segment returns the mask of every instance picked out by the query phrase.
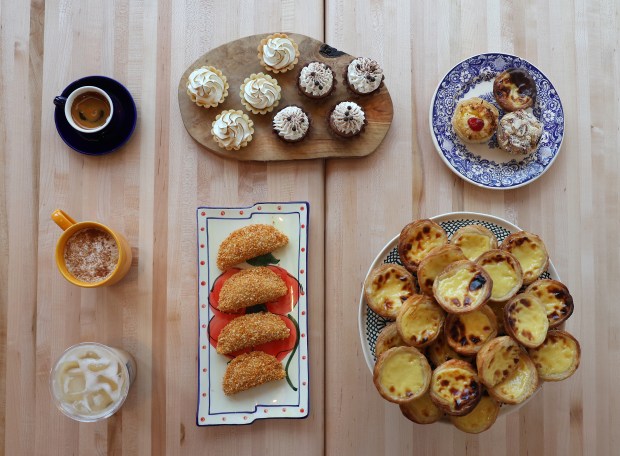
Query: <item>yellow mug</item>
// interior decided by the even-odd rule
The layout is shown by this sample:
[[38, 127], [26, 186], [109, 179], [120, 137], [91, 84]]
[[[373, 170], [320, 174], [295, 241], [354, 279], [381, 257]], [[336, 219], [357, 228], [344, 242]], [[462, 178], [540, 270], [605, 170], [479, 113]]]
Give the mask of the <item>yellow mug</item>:
[[[64, 230], [56, 245], [55, 254], [55, 260], [59, 270], [68, 281], [78, 286], [88, 288], [92, 288], [111, 285], [122, 279], [130, 269], [132, 258], [131, 248], [127, 240], [120, 234], [114, 231], [110, 228], [100, 223], [87, 221], [78, 223], [71, 217], [62, 210], [58, 209], [52, 213], [51, 218], [60, 228]], [[100, 230], [109, 234], [115, 240], [118, 251], [118, 260], [113, 272], [99, 282], [88, 282], [80, 280], [73, 276], [67, 268], [64, 256], [65, 247], [69, 239], [77, 232], [89, 228]]]

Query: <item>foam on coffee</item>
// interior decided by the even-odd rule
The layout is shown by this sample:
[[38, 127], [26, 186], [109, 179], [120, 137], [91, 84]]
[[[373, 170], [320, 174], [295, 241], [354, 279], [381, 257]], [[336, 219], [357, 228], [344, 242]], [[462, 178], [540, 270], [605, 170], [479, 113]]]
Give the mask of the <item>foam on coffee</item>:
[[105, 231], [94, 228], [88, 228], [75, 232], [67, 241], [64, 250], [64, 260], [67, 270], [78, 280], [89, 283], [96, 283], [104, 280], [112, 274], [115, 269], [118, 262], [119, 255], [118, 246], [115, 240], [111, 234]]

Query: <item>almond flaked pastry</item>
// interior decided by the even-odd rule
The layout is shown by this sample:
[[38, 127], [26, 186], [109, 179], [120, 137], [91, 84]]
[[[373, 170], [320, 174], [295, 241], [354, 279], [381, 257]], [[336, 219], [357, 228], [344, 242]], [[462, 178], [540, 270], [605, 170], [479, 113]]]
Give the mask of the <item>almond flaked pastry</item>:
[[525, 291], [534, 294], [545, 307], [550, 328], [555, 328], [559, 326], [572, 315], [574, 308], [573, 298], [569, 292], [568, 288], [560, 282], [549, 279], [543, 279], [533, 282]]
[[523, 351], [521, 351], [518, 364], [506, 378], [506, 379], [492, 388], [488, 388], [488, 393], [500, 402], [513, 405], [521, 403], [528, 399], [536, 390], [539, 384], [539, 380], [535, 366], [528, 354]]
[[493, 281], [493, 285], [490, 300], [496, 302], [504, 302], [510, 299], [517, 294], [523, 284], [523, 273], [519, 261], [512, 255], [506, 251], [495, 249], [486, 252], [480, 255], [475, 262], [482, 267], [489, 275]]
[[561, 330], [550, 330], [543, 344], [536, 348], [528, 350], [531, 359], [536, 367], [540, 379], [546, 381], [560, 381], [569, 377], [576, 371], [579, 366], [580, 360], [580, 347], [579, 343], [572, 335], [565, 331]]
[[453, 235], [450, 241], [450, 243], [460, 248], [467, 259], [474, 261], [483, 253], [489, 250], [496, 249], [498, 244], [495, 235], [487, 228], [481, 225], [468, 225], [458, 229]]
[[364, 294], [369, 307], [376, 313], [385, 318], [395, 320], [403, 303], [415, 292], [415, 288], [413, 276], [402, 266], [394, 264], [384, 264], [372, 270], [366, 279], [364, 286]]
[[271, 225], [259, 224], [252, 224], [234, 231], [222, 242], [219, 248], [217, 256], [217, 265], [219, 269], [224, 270], [253, 258], [269, 253], [288, 244], [288, 237]]
[[486, 387], [491, 388], [504, 381], [517, 367], [523, 350], [514, 339], [508, 336], [502, 336], [491, 340], [483, 346], [476, 356], [476, 364], [479, 376], [481, 381]]
[[407, 345], [403, 340], [398, 332], [395, 322], [387, 325], [379, 334], [376, 341], [375, 348], [375, 357], [378, 359], [383, 353], [391, 348]]
[[425, 295], [412, 295], [403, 304], [398, 315], [396, 322], [398, 332], [407, 345], [414, 346], [419, 348], [427, 346], [435, 340], [441, 332], [445, 318], [445, 312], [440, 306], [436, 304], [433, 298]]
[[443, 412], [434, 404], [430, 398], [430, 395], [427, 391], [424, 395], [412, 401], [400, 405], [400, 409], [403, 415], [408, 419], [418, 424], [430, 424], [437, 421], [443, 417]]
[[436, 277], [449, 265], [454, 262], [467, 259], [460, 248], [451, 244], [446, 244], [442, 246], [434, 248], [420, 263], [418, 267], [417, 274], [418, 282], [421, 292], [429, 296], [433, 296], [433, 285]]
[[449, 415], [460, 416], [465, 415], [472, 411], [481, 398], [482, 388], [475, 370], [469, 363], [458, 360], [450, 360], [437, 367], [433, 373], [430, 386], [430, 392], [431, 400], [442, 410]]
[[448, 343], [453, 350], [462, 355], [469, 356], [476, 355], [485, 343], [495, 337], [497, 333], [497, 325], [495, 315], [488, 306], [484, 305], [472, 312], [448, 315], [445, 325], [445, 332]]
[[492, 280], [486, 271], [475, 263], [467, 260], [463, 260], [451, 264], [436, 277], [433, 287], [433, 294], [438, 303], [449, 313], [461, 313], [470, 312], [485, 304], [490, 297], [493, 284]]
[[507, 303], [504, 309], [504, 326], [507, 333], [523, 346], [530, 348], [535, 348], [542, 344], [545, 340], [548, 328], [548, 321], [545, 308], [536, 297], [530, 293], [523, 293], [516, 296]]
[[534, 234], [524, 231], [513, 233], [506, 237], [502, 243], [499, 249], [507, 251], [513, 255], [519, 262], [523, 273], [523, 284], [528, 285], [535, 281], [547, 269], [549, 262], [549, 257], [544, 243], [540, 237]]
[[440, 225], [428, 219], [423, 219], [412, 222], [404, 227], [399, 237], [398, 250], [399, 256], [404, 267], [412, 272], [416, 272], [419, 264], [430, 252], [432, 249], [448, 243], [448, 238], [446, 233]]
[[428, 389], [431, 377], [431, 369], [425, 356], [413, 347], [396, 347], [390, 349], [382, 354], [375, 365], [373, 373], [373, 381], [380, 395], [390, 402], [401, 404], [411, 401], [423, 395]]

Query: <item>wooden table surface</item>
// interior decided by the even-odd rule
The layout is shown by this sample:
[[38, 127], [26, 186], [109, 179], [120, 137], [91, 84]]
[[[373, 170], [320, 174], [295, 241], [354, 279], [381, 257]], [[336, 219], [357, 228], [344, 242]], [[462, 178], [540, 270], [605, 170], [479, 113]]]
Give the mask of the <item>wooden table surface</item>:
[[[248, 2], [52, 0], [0, 0], [0, 407], [0, 448], [8, 455], [292, 454], [549, 455], [563, 454], [612, 455], [620, 448], [620, 395], [616, 386], [620, 372], [620, 243], [619, 86], [620, 6], [617, 1], [553, 0], [539, 2], [364, 0], [256, 0]], [[484, 435], [470, 436], [443, 425], [414, 426], [376, 393], [361, 352], [356, 319], [361, 282], [376, 252], [409, 221], [459, 209], [501, 216], [542, 236], [560, 274], [576, 300], [576, 310], [567, 327], [582, 343], [582, 364], [577, 373], [564, 383], [546, 385], [542, 392], [519, 411], [501, 419]], [[245, 205], [264, 200], [308, 200], [311, 205], [310, 285], [311, 416], [306, 420], [265, 420], [246, 427], [196, 427], [196, 293], [195, 208], [199, 205]], [[295, 30], [353, 54], [372, 56], [384, 65], [395, 111], [393, 126], [382, 146], [368, 158], [256, 163], [219, 158], [195, 144], [182, 126], [176, 95], [178, 79], [188, 65], [207, 50], [245, 35]], [[503, 51], [523, 56], [544, 71], [561, 94], [566, 116], [566, 133], [561, 152], [548, 174], [524, 188], [505, 192], [481, 190], [456, 177], [439, 159], [429, 135], [428, 106], [439, 78], [459, 60], [485, 51]], [[61, 415], [52, 403], [48, 388], [49, 367], [66, 347], [88, 339], [128, 349], [138, 361], [138, 377], [121, 412], [99, 424], [78, 424]], [[139, 114], [137, 130], [125, 148], [105, 157], [87, 157], [69, 150], [55, 131], [52, 100], [70, 81], [91, 74], [109, 75], [125, 84], [135, 97]], [[107, 289], [82, 290], [63, 280], [55, 266], [52, 253], [60, 231], [48, 217], [59, 206], [79, 220], [97, 219], [125, 233], [134, 249], [134, 265], [125, 280]]]

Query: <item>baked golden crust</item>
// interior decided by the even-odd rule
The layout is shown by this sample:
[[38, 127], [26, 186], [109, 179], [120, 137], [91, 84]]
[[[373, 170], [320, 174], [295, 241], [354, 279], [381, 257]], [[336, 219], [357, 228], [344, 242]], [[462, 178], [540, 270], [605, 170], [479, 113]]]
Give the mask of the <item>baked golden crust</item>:
[[401, 404], [411, 401], [423, 395], [428, 389], [431, 377], [431, 369], [425, 356], [415, 348], [402, 346], [389, 349], [380, 356], [375, 365], [373, 373], [373, 382], [380, 395], [390, 402]]
[[478, 353], [476, 359], [476, 364], [479, 377], [481, 381], [486, 387], [491, 388], [504, 381], [517, 367], [523, 350], [514, 339], [508, 336], [501, 336], [493, 339], [486, 343]]
[[364, 286], [364, 293], [368, 306], [376, 313], [385, 318], [395, 320], [399, 312], [403, 302], [416, 292], [413, 277], [406, 269], [399, 265], [393, 264], [382, 264], [371, 271], [366, 279]]
[[550, 330], [543, 344], [536, 348], [528, 350], [531, 359], [536, 367], [539, 378], [545, 381], [561, 381], [571, 376], [579, 367], [581, 354], [579, 342], [568, 332], [561, 330]]
[[521, 68], [512, 68], [506, 70], [498, 75], [495, 79], [493, 85], [493, 94], [498, 104], [506, 111], [510, 112], [528, 108], [534, 105], [537, 93], [537, 88], [535, 82], [529, 72]]
[[527, 354], [523, 350], [520, 354], [520, 358], [516, 368], [510, 373], [506, 379], [492, 388], [488, 388], [489, 394], [497, 400], [506, 404], [518, 404], [523, 402], [531, 396], [536, 390], [539, 384], [539, 380], [535, 365]]
[[236, 312], [244, 308], [273, 301], [285, 295], [288, 290], [286, 284], [277, 274], [267, 267], [258, 267], [254, 268], [245, 269], [231, 276], [223, 285], [220, 292], [218, 310], [225, 312]]
[[398, 332], [395, 322], [385, 326], [378, 336], [375, 345], [375, 357], [378, 359], [383, 353], [391, 348], [402, 346], [406, 345], [402, 338]]
[[[452, 125], [455, 132], [463, 141], [471, 143], [480, 143], [488, 141], [495, 133], [498, 125], [499, 113], [495, 106], [479, 97], [473, 97], [459, 102], [455, 109], [452, 119]], [[479, 126], [473, 126], [472, 121], [478, 122]]]
[[500, 336], [507, 335], [504, 326], [504, 312], [505, 302], [493, 302], [489, 300], [489, 301], [486, 305], [493, 311], [496, 317], [497, 327], [498, 327], [498, 331], [497, 335]]
[[568, 288], [560, 282], [549, 279], [543, 279], [533, 282], [525, 291], [534, 294], [545, 307], [550, 328], [555, 328], [559, 326], [572, 315], [574, 308], [573, 298], [569, 292]]
[[252, 352], [243, 354], [235, 358], [228, 363], [223, 380], [223, 390], [226, 395], [231, 395], [271, 381], [280, 380], [285, 378], [285, 372], [281, 363], [273, 356], [260, 351], [254, 351]]
[[506, 237], [502, 243], [499, 249], [507, 251], [513, 255], [519, 262], [521, 266], [523, 274], [523, 284], [528, 285], [535, 281], [548, 268], [549, 257], [544, 243], [540, 237], [534, 234], [524, 231], [513, 233]]
[[488, 306], [484, 305], [477, 309], [468, 313], [452, 314], [448, 315], [445, 325], [445, 332], [447, 341], [451, 348], [458, 353], [465, 356], [472, 356], [477, 354], [485, 343], [495, 337], [497, 333], [497, 326], [495, 314]]
[[432, 249], [448, 243], [448, 238], [446, 233], [440, 225], [428, 219], [421, 219], [413, 222], [405, 226], [401, 232], [399, 237], [398, 250], [399, 256], [403, 266], [411, 272], [416, 272], [419, 264], [430, 252]]
[[450, 415], [457, 416], [465, 415], [472, 411], [481, 398], [482, 392], [482, 388], [475, 370], [469, 363], [458, 360], [450, 360], [437, 367], [433, 373], [430, 386], [430, 395], [431, 399], [441, 410]]
[[475, 263], [468, 260], [453, 262], [436, 277], [433, 287], [433, 294], [438, 303], [449, 313], [463, 313], [475, 310], [486, 303], [490, 297], [493, 284], [492, 280], [486, 271]]
[[493, 282], [490, 301], [497, 302], [504, 302], [512, 298], [521, 288], [523, 284], [523, 273], [519, 261], [511, 254], [504, 250], [494, 249], [486, 252], [479, 256], [475, 262], [483, 268], [490, 276]]
[[472, 358], [464, 356], [452, 350], [446, 339], [445, 332], [443, 330], [435, 341], [427, 347], [426, 354], [432, 366], [436, 367], [449, 360], [454, 359], [471, 362]]
[[496, 249], [498, 244], [495, 235], [487, 228], [481, 225], [468, 225], [458, 229], [453, 235], [450, 241], [450, 243], [460, 248], [467, 259], [474, 261], [483, 253], [489, 250]]
[[221, 331], [218, 337], [217, 345], [216, 349], [217, 353], [225, 355], [236, 352], [243, 349], [253, 347], [276, 340], [282, 340], [290, 337], [290, 331], [286, 324], [280, 317], [274, 314], [261, 312], [244, 315], [231, 320]]
[[219, 269], [224, 270], [258, 256], [269, 253], [288, 244], [288, 237], [271, 225], [259, 224], [254, 224], [243, 227], [232, 232], [221, 244], [219, 248], [216, 261]]
[[400, 409], [403, 415], [408, 419], [418, 424], [431, 424], [442, 418], [443, 412], [434, 404], [430, 398], [430, 394], [427, 392], [420, 397], [412, 401], [400, 405]]
[[432, 249], [429, 253], [420, 263], [417, 270], [417, 274], [418, 284], [422, 293], [433, 297], [433, 286], [435, 278], [450, 264], [454, 262], [467, 259], [460, 248], [451, 244], [446, 244]]
[[486, 431], [493, 425], [496, 420], [500, 410], [500, 404], [491, 397], [487, 395], [483, 395], [480, 401], [471, 412], [463, 416], [451, 416], [450, 420], [455, 427], [461, 431], [473, 434], [477, 434]]
[[403, 304], [397, 317], [396, 324], [398, 332], [404, 342], [408, 345], [419, 348], [427, 346], [435, 340], [441, 332], [445, 318], [445, 313], [443, 309], [435, 303], [434, 299], [425, 295], [412, 295]]
[[545, 308], [541, 302], [531, 293], [523, 293], [516, 296], [507, 303], [504, 309], [504, 326], [507, 333], [522, 345], [529, 348], [533, 348], [537, 347], [543, 343], [546, 337], [548, 328], [548, 321]]

